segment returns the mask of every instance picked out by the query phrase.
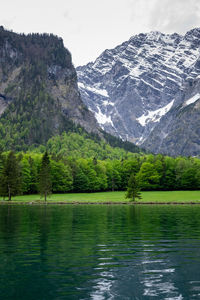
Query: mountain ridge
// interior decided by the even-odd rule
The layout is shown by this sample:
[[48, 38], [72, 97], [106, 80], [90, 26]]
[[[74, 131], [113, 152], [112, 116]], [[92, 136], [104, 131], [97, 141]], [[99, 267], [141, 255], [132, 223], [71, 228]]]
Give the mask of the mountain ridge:
[[36, 149], [42, 145], [42, 148], [47, 146], [50, 139], [56, 137], [59, 141], [64, 133], [68, 133], [69, 137], [73, 133], [90, 139], [101, 142], [104, 148], [106, 143], [113, 147], [118, 147], [133, 152], [140, 152], [139, 148], [133, 144], [123, 141], [104, 132], [98, 125], [93, 115], [82, 101], [77, 83], [77, 74], [72, 62], [71, 53], [64, 47], [62, 39], [52, 34], [40, 34], [36, 33], [27, 35], [15, 33], [7, 30], [0, 26], [0, 151], [15, 150], [19, 151], [24, 150]]
[[82, 102], [78, 88], [76, 71], [72, 63], [70, 51], [64, 47], [62, 39], [52, 34], [33, 34], [25, 35], [12, 32], [0, 27], [0, 128], [1, 146], [6, 149], [16, 148], [17, 149], [25, 148], [33, 144], [45, 143], [52, 136], [56, 134], [61, 134], [63, 131], [71, 129], [77, 126], [81, 126], [87, 130], [85, 131], [98, 133], [99, 128], [93, 115]]
[[[83, 100], [90, 110], [95, 113], [96, 118], [101, 127], [108, 132], [147, 148], [147, 149], [154, 152], [155, 147], [151, 145], [151, 140], [150, 136], [154, 130], [162, 121], [163, 116], [165, 115], [177, 105], [177, 101], [183, 102], [185, 97], [184, 95], [184, 85], [196, 79], [200, 73], [200, 28], [196, 28], [189, 31], [184, 35], [175, 34], [165, 34], [158, 32], [152, 32], [145, 34], [140, 34], [133, 36], [127, 41], [118, 46], [113, 49], [106, 50], [93, 62], [88, 63], [87, 65], [78, 67], [77, 70], [80, 92]], [[162, 148], [162, 152], [169, 154], [166, 149]], [[175, 150], [176, 156], [183, 153]], [[192, 151], [188, 151], [191, 156]]]

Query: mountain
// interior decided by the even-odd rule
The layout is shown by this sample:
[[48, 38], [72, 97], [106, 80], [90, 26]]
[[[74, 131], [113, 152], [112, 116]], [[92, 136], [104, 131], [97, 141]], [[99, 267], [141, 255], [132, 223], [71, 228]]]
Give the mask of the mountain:
[[6, 30], [0, 26], [0, 147], [4, 149], [26, 150], [31, 145], [38, 145], [46, 143], [49, 138], [64, 131], [73, 130], [78, 126], [82, 126], [88, 132], [99, 133], [99, 128], [93, 115], [84, 104], [81, 99], [77, 84], [77, 78], [76, 71], [72, 63], [70, 52], [64, 47], [62, 39], [50, 34], [31, 34], [27, 35], [14, 33]]
[[160, 122], [156, 125], [154, 129], [150, 134], [147, 140], [143, 143], [143, 147], [155, 153], [159, 153], [169, 154], [175, 156], [179, 154], [187, 156], [200, 156], [200, 88], [200, 76], [193, 79], [191, 78], [187, 81], [175, 98], [172, 108], [163, 116]]
[[200, 144], [199, 107], [198, 96], [200, 91], [199, 86], [200, 64], [200, 27], [187, 32], [184, 36], [175, 33], [170, 35], [157, 32], [135, 35], [125, 42], [113, 49], [106, 50], [97, 58], [95, 62], [91, 62], [86, 65], [77, 68], [78, 83], [82, 98], [90, 111], [94, 112], [97, 120], [101, 127], [106, 131], [120, 137], [124, 140], [128, 140], [156, 153], [159, 152], [171, 155], [198, 155], [200, 152]]

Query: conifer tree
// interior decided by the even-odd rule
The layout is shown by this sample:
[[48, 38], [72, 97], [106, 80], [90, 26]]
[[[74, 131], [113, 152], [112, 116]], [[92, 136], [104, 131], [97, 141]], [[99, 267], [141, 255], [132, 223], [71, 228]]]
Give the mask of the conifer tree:
[[3, 168], [4, 165], [3, 164], [3, 158], [2, 153], [0, 148], [0, 179], [2, 174]]
[[52, 190], [52, 186], [51, 173], [50, 161], [49, 156], [47, 151], [46, 151], [43, 156], [42, 159], [42, 163], [40, 173], [39, 191], [41, 196], [41, 197], [45, 197], [45, 203], [47, 199], [47, 196], [51, 194]]
[[1, 196], [5, 197], [8, 196], [8, 200], [11, 201], [11, 197], [21, 193], [21, 177], [19, 163], [14, 152], [10, 151], [4, 163], [4, 165], [1, 173], [0, 188], [0, 192]]
[[132, 202], [136, 200], [136, 198], [141, 199], [140, 186], [138, 179], [134, 174], [133, 172], [130, 176], [128, 183], [127, 191], [126, 196], [126, 198], [130, 198]]

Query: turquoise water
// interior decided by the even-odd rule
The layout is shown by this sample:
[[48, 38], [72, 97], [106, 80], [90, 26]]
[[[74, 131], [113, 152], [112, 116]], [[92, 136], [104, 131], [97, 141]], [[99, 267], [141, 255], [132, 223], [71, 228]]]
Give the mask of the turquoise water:
[[62, 205], [36, 206], [26, 205], [14, 206], [0, 205], [0, 299], [24, 300], [79, 299], [117, 299], [121, 300], [130, 299], [200, 299], [200, 206], [161, 206], [83, 205]]

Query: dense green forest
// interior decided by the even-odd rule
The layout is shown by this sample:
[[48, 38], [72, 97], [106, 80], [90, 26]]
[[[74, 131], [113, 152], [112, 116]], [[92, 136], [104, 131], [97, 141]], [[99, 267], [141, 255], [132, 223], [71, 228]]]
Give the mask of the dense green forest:
[[[107, 140], [101, 139], [97, 135], [93, 134], [89, 134], [83, 129], [79, 128], [78, 131], [80, 133], [72, 132], [65, 132], [61, 135], [57, 135], [48, 140], [46, 146], [41, 145], [37, 148], [33, 148], [34, 152], [43, 153], [47, 148], [49, 155], [50, 153], [53, 157], [64, 158], [70, 157], [76, 159], [81, 158], [89, 158], [94, 157], [99, 160], [112, 159], [119, 159], [123, 158], [134, 157], [136, 152], [142, 152], [138, 147], [131, 143], [125, 142], [119, 139], [109, 135], [106, 136]], [[131, 149], [128, 151], [126, 150]]]
[[[121, 190], [126, 190], [130, 175], [134, 174], [141, 184], [141, 190], [191, 190], [200, 189], [200, 160], [197, 158], [190, 158], [180, 157], [174, 158], [161, 155], [154, 155], [150, 154], [146, 155], [137, 154], [133, 154], [129, 157], [118, 159], [112, 159], [100, 160], [95, 157], [77, 158], [60, 153], [57, 156], [52, 150], [52, 155], [50, 155], [50, 172], [52, 184], [52, 193], [80, 192], [91, 192]], [[18, 172], [21, 184], [19, 191], [24, 194], [38, 193], [39, 183], [43, 153], [31, 152], [29, 153], [16, 153], [16, 159], [18, 166]], [[5, 169], [10, 153], [3, 152], [0, 157], [0, 186], [5, 177]], [[0, 187], [0, 193], [2, 196], [2, 190]]]

